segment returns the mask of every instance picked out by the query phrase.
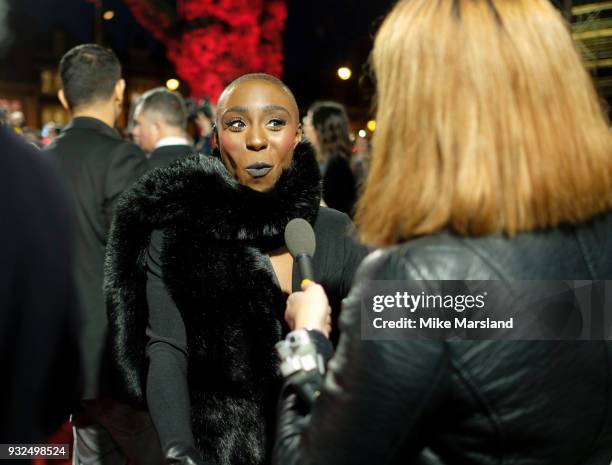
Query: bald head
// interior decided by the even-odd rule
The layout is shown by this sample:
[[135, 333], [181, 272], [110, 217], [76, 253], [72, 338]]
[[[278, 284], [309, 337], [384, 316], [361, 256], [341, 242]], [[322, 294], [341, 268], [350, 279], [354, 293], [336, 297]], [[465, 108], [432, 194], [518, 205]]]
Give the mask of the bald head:
[[291, 107], [290, 110], [299, 121], [299, 109], [295, 98], [291, 90], [280, 80], [274, 76], [263, 73], [251, 73], [239, 77], [230, 83], [222, 92], [217, 105], [218, 111], [217, 115], [221, 115], [227, 106], [227, 100], [234, 90], [242, 84], [247, 82], [260, 81], [265, 85], [265, 84], [274, 86], [281, 90], [288, 96], [291, 103]]
[[[240, 77], [229, 85], [222, 94], [219, 101], [216, 122], [216, 136], [221, 157], [227, 169], [240, 183], [258, 191], [263, 191], [272, 187], [283, 171], [291, 162], [294, 150], [301, 138], [301, 128], [297, 105], [293, 94], [280, 80], [265, 74], [251, 74]], [[265, 164], [266, 173], [257, 173], [253, 172], [253, 164]]]

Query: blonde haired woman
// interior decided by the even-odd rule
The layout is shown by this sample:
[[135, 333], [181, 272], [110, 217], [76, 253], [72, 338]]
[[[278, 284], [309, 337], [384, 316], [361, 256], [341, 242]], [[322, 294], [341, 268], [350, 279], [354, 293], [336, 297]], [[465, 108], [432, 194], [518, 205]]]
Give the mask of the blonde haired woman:
[[[301, 381], [287, 382], [281, 402], [281, 426], [277, 439], [275, 458], [277, 464], [368, 464], [425, 463], [608, 464], [612, 455], [612, 345], [608, 342], [476, 341], [456, 343], [440, 341], [361, 341], [361, 307], [367, 280], [403, 280], [428, 291], [433, 280], [612, 280], [612, 138], [592, 85], [561, 16], [547, 0], [406, 0], [398, 2], [377, 33], [372, 61], [377, 80], [378, 129], [375, 133], [371, 172], [355, 216], [363, 238], [368, 244], [391, 247], [376, 252], [363, 262], [342, 311], [340, 343], [322, 385], [308, 388], [321, 393], [312, 407], [303, 404], [304, 390]], [[321, 353], [328, 349], [320, 332], [326, 313], [326, 295], [320, 286], [312, 285], [288, 299], [287, 317], [296, 329], [309, 327], [308, 336]]]

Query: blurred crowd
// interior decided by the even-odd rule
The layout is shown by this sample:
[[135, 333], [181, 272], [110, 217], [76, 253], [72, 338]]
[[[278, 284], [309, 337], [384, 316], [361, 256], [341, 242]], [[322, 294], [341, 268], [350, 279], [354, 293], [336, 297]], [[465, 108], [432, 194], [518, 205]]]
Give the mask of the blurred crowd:
[[[358, 195], [358, 189], [366, 179], [371, 150], [369, 138], [357, 134], [351, 130], [351, 123], [343, 105], [337, 102], [327, 101], [318, 101], [305, 111], [303, 118], [304, 137], [312, 143], [317, 153], [324, 184], [324, 203], [329, 206], [352, 215]], [[152, 157], [156, 144], [166, 136], [152, 137], [150, 129], [154, 125], [162, 125], [164, 134], [172, 134], [179, 138], [179, 142], [198, 153], [211, 154], [213, 150], [212, 134], [214, 126], [215, 108], [209, 99], [196, 100], [184, 97], [177, 92], [158, 87], [146, 92], [135, 100], [128, 112], [130, 117], [126, 128], [116, 127], [123, 140], [137, 144], [153, 166], [159, 166], [158, 157]], [[29, 126], [22, 111], [0, 108], [0, 125], [5, 126], [36, 148], [42, 149], [48, 146], [61, 134], [63, 127], [54, 121], [46, 122], [41, 129]], [[171, 96], [168, 101], [161, 103], [156, 111], [147, 113], [147, 118], [143, 120], [142, 102], [152, 95]], [[172, 110], [178, 112], [175, 116], [176, 123], [168, 125], [165, 121]], [[173, 103], [177, 106], [172, 108]]]

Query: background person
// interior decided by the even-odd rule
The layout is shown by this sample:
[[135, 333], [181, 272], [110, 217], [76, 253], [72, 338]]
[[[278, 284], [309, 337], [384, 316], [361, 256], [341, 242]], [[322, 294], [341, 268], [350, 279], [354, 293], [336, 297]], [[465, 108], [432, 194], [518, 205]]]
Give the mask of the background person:
[[143, 94], [135, 109], [133, 135], [137, 144], [146, 152], [150, 154], [148, 161], [151, 167], [165, 166], [176, 160], [194, 152], [186, 136], [187, 115], [184, 100], [179, 93], [170, 91], [163, 87], [157, 87]]
[[323, 199], [328, 206], [352, 216], [357, 196], [357, 189], [355, 177], [350, 164], [350, 160], [352, 149], [349, 132], [349, 121], [344, 106], [336, 102], [327, 101], [315, 103], [311, 106], [304, 120], [304, 131], [306, 136], [315, 148], [323, 176]]
[[189, 118], [193, 120], [198, 130], [198, 137], [195, 145], [195, 149], [198, 153], [211, 154], [213, 150], [212, 143], [214, 120], [215, 122], [215, 109], [208, 99], [206, 99], [202, 102], [195, 105], [195, 110], [189, 114]]
[[75, 268], [77, 283], [85, 311], [82, 338], [85, 373], [85, 381], [82, 407], [73, 417], [75, 443], [74, 456], [75, 464], [124, 464], [126, 453], [134, 464], [160, 463], [161, 453], [154, 428], [147, 413], [135, 411], [110, 399], [111, 393], [106, 346], [107, 325], [106, 308], [103, 292], [103, 265], [108, 233], [115, 205], [121, 193], [149, 168], [144, 153], [134, 144], [124, 141], [113, 127], [122, 110], [125, 82], [121, 77], [121, 65], [112, 51], [93, 44], [85, 44], [73, 48], [62, 57], [59, 68], [62, 86], [58, 96], [63, 106], [71, 113], [72, 119], [57, 138], [45, 149], [58, 163], [73, 199], [77, 214], [77, 238], [78, 250]]
[[21, 135], [23, 132], [24, 128], [26, 128], [25, 123], [25, 116], [22, 111], [14, 111], [9, 114], [8, 119], [8, 123], [15, 133]]
[[52, 164], [43, 158], [37, 150], [16, 136], [10, 128], [0, 127], [0, 193], [3, 199], [0, 210], [3, 226], [0, 230], [0, 241], [4, 246], [0, 271], [0, 364], [3, 373], [0, 388], [0, 442], [4, 444], [40, 444], [62, 424], [68, 420], [80, 397], [82, 371], [79, 347], [79, 331], [82, 317], [73, 275], [73, 264], [75, 250], [74, 212], [59, 175]]

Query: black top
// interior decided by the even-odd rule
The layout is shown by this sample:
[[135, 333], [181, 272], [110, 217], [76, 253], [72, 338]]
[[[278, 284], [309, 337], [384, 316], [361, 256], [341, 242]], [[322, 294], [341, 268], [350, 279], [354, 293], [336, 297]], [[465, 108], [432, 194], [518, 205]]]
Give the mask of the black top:
[[0, 214], [2, 224], [0, 231], [0, 242], [3, 246], [0, 270], [0, 366], [2, 370], [0, 386], [0, 443], [41, 443], [65, 421], [79, 399], [80, 360], [78, 346], [78, 325], [82, 319], [72, 275], [75, 243], [74, 219], [69, 197], [65, 190], [55, 166], [36, 149], [25, 143], [5, 128], [0, 127]]
[[352, 216], [357, 196], [357, 192], [356, 181], [348, 160], [341, 156], [331, 156], [325, 167], [323, 175], [323, 199], [328, 206]]
[[609, 464], [612, 451], [612, 341], [464, 341], [456, 342], [409, 340], [361, 341], [360, 312], [368, 280], [406, 280], [430, 293], [433, 280], [573, 280], [612, 279], [612, 213], [577, 227], [567, 227], [518, 235], [512, 239], [496, 236], [467, 239], [444, 232], [369, 255], [358, 269], [353, 288], [345, 301], [341, 321], [341, 338], [322, 387], [322, 393], [311, 410], [298, 408], [297, 399], [289, 386], [284, 393], [274, 463], [285, 465], [300, 464], [477, 464], [507, 463], [537, 465]]
[[153, 168], [169, 165], [176, 160], [196, 152], [193, 147], [185, 144], [183, 145], [169, 145], [156, 148], [151, 154], [148, 161], [150, 166]]
[[[150, 361], [147, 384], [147, 400], [150, 412], [159, 434], [163, 449], [168, 450], [172, 445], [183, 444], [195, 446], [190, 426], [189, 410], [189, 394], [186, 380], [187, 364], [187, 341], [185, 329], [180, 313], [164, 286], [160, 255], [163, 244], [163, 235], [161, 231], [154, 231], [152, 236], [147, 259], [148, 270], [147, 297], [149, 304], [149, 317], [147, 354]], [[317, 245], [313, 260], [316, 277], [328, 292], [335, 319], [337, 318], [341, 299], [348, 293], [355, 270], [366, 253], [366, 249], [356, 244], [352, 238], [352, 224], [347, 216], [331, 209], [321, 208], [314, 227]], [[292, 285], [294, 291], [299, 289], [300, 282], [299, 269], [294, 261]], [[279, 320], [284, 321], [284, 315], [278, 315]]]
[[83, 333], [83, 348], [86, 380], [84, 398], [96, 398], [99, 390], [99, 379], [107, 325], [106, 309], [103, 291], [103, 265], [108, 233], [115, 205], [121, 193], [148, 169], [146, 157], [136, 145], [122, 140], [117, 131], [98, 119], [86, 117], [78, 117], [73, 119], [46, 150], [57, 160], [74, 200], [77, 216], [77, 237], [78, 251], [76, 265], [77, 284], [84, 304], [85, 318]]

